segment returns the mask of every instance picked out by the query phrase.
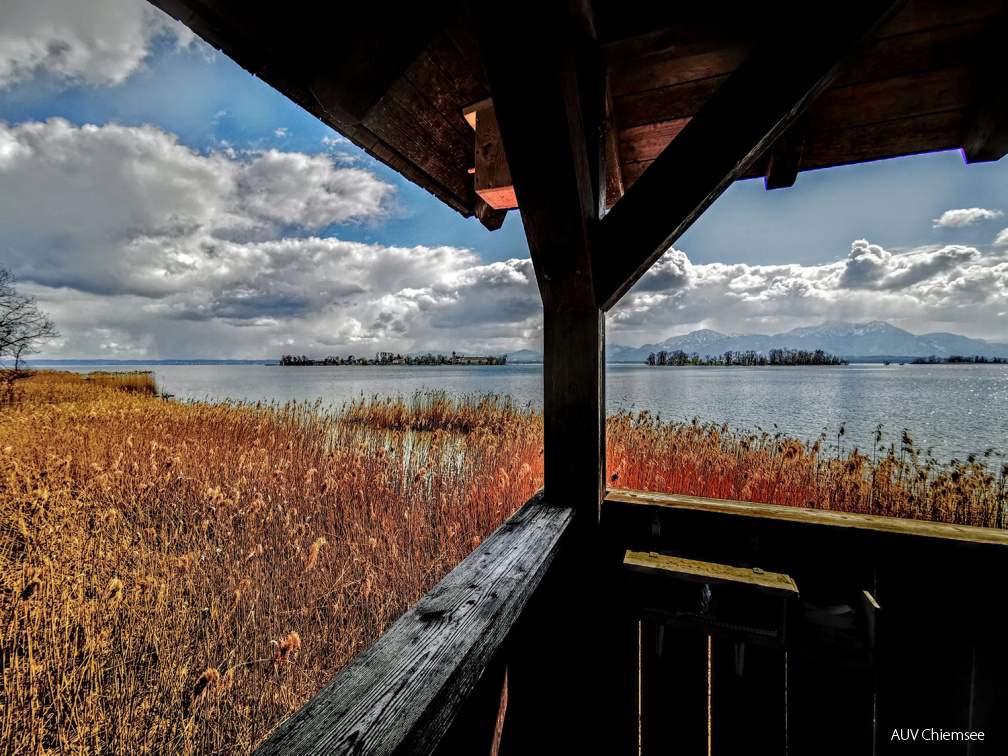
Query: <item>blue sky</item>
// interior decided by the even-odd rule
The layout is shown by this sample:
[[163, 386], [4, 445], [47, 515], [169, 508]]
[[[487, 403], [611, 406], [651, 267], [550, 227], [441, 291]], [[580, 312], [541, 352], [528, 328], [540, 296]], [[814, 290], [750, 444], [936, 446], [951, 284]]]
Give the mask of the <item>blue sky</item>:
[[[6, 0], [0, 8], [0, 259], [56, 321], [62, 337], [47, 346], [41, 358], [274, 357], [288, 350], [316, 355], [433, 348], [499, 352], [541, 347], [541, 310], [519, 214], [511, 211], [501, 231], [489, 233], [474, 219], [466, 219], [387, 168], [141, 0]], [[917, 333], [940, 330], [1008, 342], [1008, 164], [965, 165], [958, 151], [803, 173], [793, 188], [766, 192], [760, 180], [736, 183], [608, 316], [608, 340], [634, 346], [703, 327], [732, 332], [776, 332], [829, 320], [886, 320]]]

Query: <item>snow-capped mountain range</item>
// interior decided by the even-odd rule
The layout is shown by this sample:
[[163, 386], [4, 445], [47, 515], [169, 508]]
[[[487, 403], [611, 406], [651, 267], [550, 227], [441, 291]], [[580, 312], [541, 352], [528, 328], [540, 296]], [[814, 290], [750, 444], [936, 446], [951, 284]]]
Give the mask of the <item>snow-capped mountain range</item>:
[[833, 355], [851, 360], [868, 361], [935, 356], [941, 358], [953, 355], [1008, 358], [1008, 344], [990, 342], [949, 333], [932, 333], [916, 335], [885, 322], [853, 323], [829, 321], [817, 326], [797, 328], [780, 334], [725, 334], [708, 329], [694, 331], [684, 335], [672, 337], [658, 344], [646, 344], [638, 348], [609, 344], [606, 348], [607, 362], [643, 362], [651, 352], [681, 350], [689, 354], [695, 352], [702, 357], [719, 355], [727, 351], [755, 351], [765, 353], [774, 348], [812, 350], [821, 349]]

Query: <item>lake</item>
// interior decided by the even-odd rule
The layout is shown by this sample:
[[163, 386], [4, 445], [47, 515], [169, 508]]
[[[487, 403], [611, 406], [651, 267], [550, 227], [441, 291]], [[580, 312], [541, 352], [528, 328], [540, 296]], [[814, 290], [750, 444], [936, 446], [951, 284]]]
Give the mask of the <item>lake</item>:
[[[883, 424], [883, 443], [898, 445], [905, 428], [919, 450], [930, 449], [942, 462], [991, 449], [1008, 452], [1008, 365], [896, 365], [864, 364], [830, 367], [650, 367], [643, 365], [615, 364], [607, 366], [607, 407], [610, 414], [623, 408], [635, 412], [647, 410], [667, 420], [713, 422], [746, 432], [780, 432], [810, 442], [826, 433], [827, 443], [835, 445], [840, 424], [845, 424], [844, 451], [856, 446], [870, 453], [876, 425]], [[280, 367], [256, 365], [142, 365], [135, 368], [154, 370], [160, 389], [181, 399], [218, 401], [229, 400], [276, 402], [322, 400], [324, 406], [336, 408], [362, 396], [411, 396], [416, 390], [440, 390], [457, 397], [492, 392], [510, 395], [517, 402], [541, 409], [542, 365], [413, 367], [409, 366]], [[133, 368], [88, 366], [69, 369], [81, 372], [103, 369], [125, 370]]]

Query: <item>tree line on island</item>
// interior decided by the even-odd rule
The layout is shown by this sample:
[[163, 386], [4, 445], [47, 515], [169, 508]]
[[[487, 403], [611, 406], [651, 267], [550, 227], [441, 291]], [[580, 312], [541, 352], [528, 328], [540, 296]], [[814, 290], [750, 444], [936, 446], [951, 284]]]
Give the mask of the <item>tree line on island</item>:
[[376, 353], [373, 359], [351, 355], [346, 358], [331, 356], [317, 360], [305, 356], [283, 355], [278, 363], [282, 366], [330, 366], [353, 365], [405, 365], [428, 366], [463, 365], [507, 365], [507, 355], [491, 356], [477, 356], [457, 354], [454, 350], [450, 357], [443, 354], [433, 355], [433, 354], [406, 356], [383, 351]]
[[947, 358], [942, 358], [932, 355], [926, 358], [923, 357], [913, 360], [911, 364], [926, 364], [930, 365], [939, 364], [1008, 364], [1008, 358], [990, 357], [979, 355], [970, 356], [952, 355]]
[[651, 352], [646, 360], [646, 364], [654, 366], [793, 366], [820, 365], [847, 365], [847, 361], [829, 354], [820, 349], [814, 351], [781, 349], [770, 349], [767, 355], [754, 350], [740, 351], [727, 351], [721, 355], [714, 356], [706, 355], [702, 358], [696, 352], [688, 354], [682, 350]]

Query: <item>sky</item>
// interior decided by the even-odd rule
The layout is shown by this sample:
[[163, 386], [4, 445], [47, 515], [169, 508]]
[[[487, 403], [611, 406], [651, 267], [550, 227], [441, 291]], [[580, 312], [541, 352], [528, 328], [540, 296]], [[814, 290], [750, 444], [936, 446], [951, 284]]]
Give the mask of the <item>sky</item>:
[[[518, 211], [510, 211], [502, 229], [490, 233], [368, 155], [143, 0], [4, 0], [0, 5], [0, 263], [55, 321], [61, 336], [45, 345], [38, 359], [275, 359], [286, 353], [320, 356], [436, 350], [494, 354], [542, 346], [542, 308]], [[943, 331], [1008, 343], [1008, 161], [967, 166], [957, 151], [802, 173], [793, 188], [767, 192], [759, 180], [734, 183], [607, 316], [607, 341], [635, 347], [705, 327], [729, 333], [774, 333], [833, 320], [860, 322], [884, 320], [915, 333]]]

